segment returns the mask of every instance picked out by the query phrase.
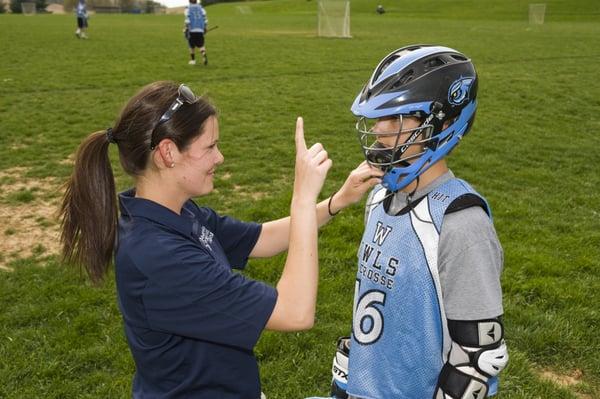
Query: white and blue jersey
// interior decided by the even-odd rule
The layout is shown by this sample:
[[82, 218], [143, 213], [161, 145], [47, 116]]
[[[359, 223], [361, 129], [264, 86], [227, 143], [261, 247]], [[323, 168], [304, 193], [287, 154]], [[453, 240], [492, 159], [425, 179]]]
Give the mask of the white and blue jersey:
[[188, 28], [190, 32], [195, 32], [204, 33], [208, 21], [207, 19], [206, 12], [203, 7], [199, 4], [190, 4], [185, 13], [185, 23]]
[[[352, 335], [349, 362], [348, 394], [365, 399], [421, 399], [433, 396], [441, 369], [447, 359], [451, 343], [448, 331], [438, 269], [438, 245], [444, 215], [449, 205], [461, 195], [473, 194], [483, 199], [472, 187], [462, 180], [454, 178], [445, 182], [400, 214], [394, 216], [386, 214], [382, 200], [387, 191], [381, 186], [375, 187], [371, 203], [375, 203], [368, 212], [368, 220], [358, 253], [358, 270], [355, 291]], [[490, 395], [497, 391], [493, 382], [490, 387]], [[485, 211], [490, 214], [489, 207]]]
[[86, 5], [84, 2], [78, 2], [76, 10], [77, 17], [80, 18], [87, 18], [87, 14]]

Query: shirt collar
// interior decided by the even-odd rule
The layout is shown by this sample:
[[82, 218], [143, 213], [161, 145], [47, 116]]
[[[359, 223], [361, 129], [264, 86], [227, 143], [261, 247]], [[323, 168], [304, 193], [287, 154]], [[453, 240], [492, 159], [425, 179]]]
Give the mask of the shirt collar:
[[[410, 197], [414, 199], [418, 199], [423, 197], [444, 183], [451, 179], [455, 177], [452, 171], [450, 170], [439, 176], [427, 185], [419, 189]], [[408, 192], [398, 191], [393, 196], [391, 200], [389, 211], [390, 214], [395, 214], [404, 208], [407, 204]]]
[[198, 221], [195, 214], [190, 208], [189, 201], [184, 204], [181, 211], [181, 216], [166, 207], [148, 199], [140, 198], [135, 197], [135, 189], [133, 188], [119, 194], [119, 203], [122, 216], [127, 217], [141, 217], [173, 229], [186, 236], [197, 235], [198, 227]]
[[429, 193], [449, 180], [453, 179], [455, 177], [452, 171], [448, 169], [448, 171], [441, 175], [436, 178], [426, 186], [423, 187], [417, 190], [412, 197], [415, 198], [419, 198]]

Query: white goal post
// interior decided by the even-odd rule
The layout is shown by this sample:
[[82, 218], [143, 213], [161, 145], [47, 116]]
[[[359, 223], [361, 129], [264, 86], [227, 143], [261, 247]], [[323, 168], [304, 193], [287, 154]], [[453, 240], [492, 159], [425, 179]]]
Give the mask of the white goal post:
[[529, 24], [534, 25], [540, 25], [544, 24], [544, 20], [546, 9], [546, 3], [539, 3], [537, 4], [529, 4]]
[[35, 15], [36, 13], [36, 3], [34, 2], [23, 2], [21, 3], [22, 13], [25, 15]]
[[318, 37], [335, 37], [350, 38], [350, 0], [318, 0]]

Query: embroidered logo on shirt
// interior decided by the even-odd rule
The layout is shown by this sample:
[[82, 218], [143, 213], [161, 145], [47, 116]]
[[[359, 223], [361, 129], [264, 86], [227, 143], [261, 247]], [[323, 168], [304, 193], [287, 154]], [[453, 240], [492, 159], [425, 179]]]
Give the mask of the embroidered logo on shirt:
[[214, 234], [203, 226], [202, 225], [201, 233], [199, 237], [198, 238], [201, 243], [207, 248], [212, 251], [212, 250], [211, 246]]
[[445, 202], [450, 196], [436, 191], [432, 195], [432, 199], [442, 201], [440, 202]]

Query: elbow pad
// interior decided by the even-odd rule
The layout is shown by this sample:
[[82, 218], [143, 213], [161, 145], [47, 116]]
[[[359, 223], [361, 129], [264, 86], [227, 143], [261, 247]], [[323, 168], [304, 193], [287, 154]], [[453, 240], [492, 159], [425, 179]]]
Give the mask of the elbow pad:
[[443, 366], [434, 395], [434, 399], [447, 399], [452, 398], [463, 399], [479, 399], [487, 397], [489, 388], [488, 381], [499, 374], [506, 366], [508, 362], [508, 353], [504, 338], [502, 319], [500, 315], [498, 318], [474, 321], [466, 321], [448, 320], [448, 327], [452, 343], [447, 363]]

